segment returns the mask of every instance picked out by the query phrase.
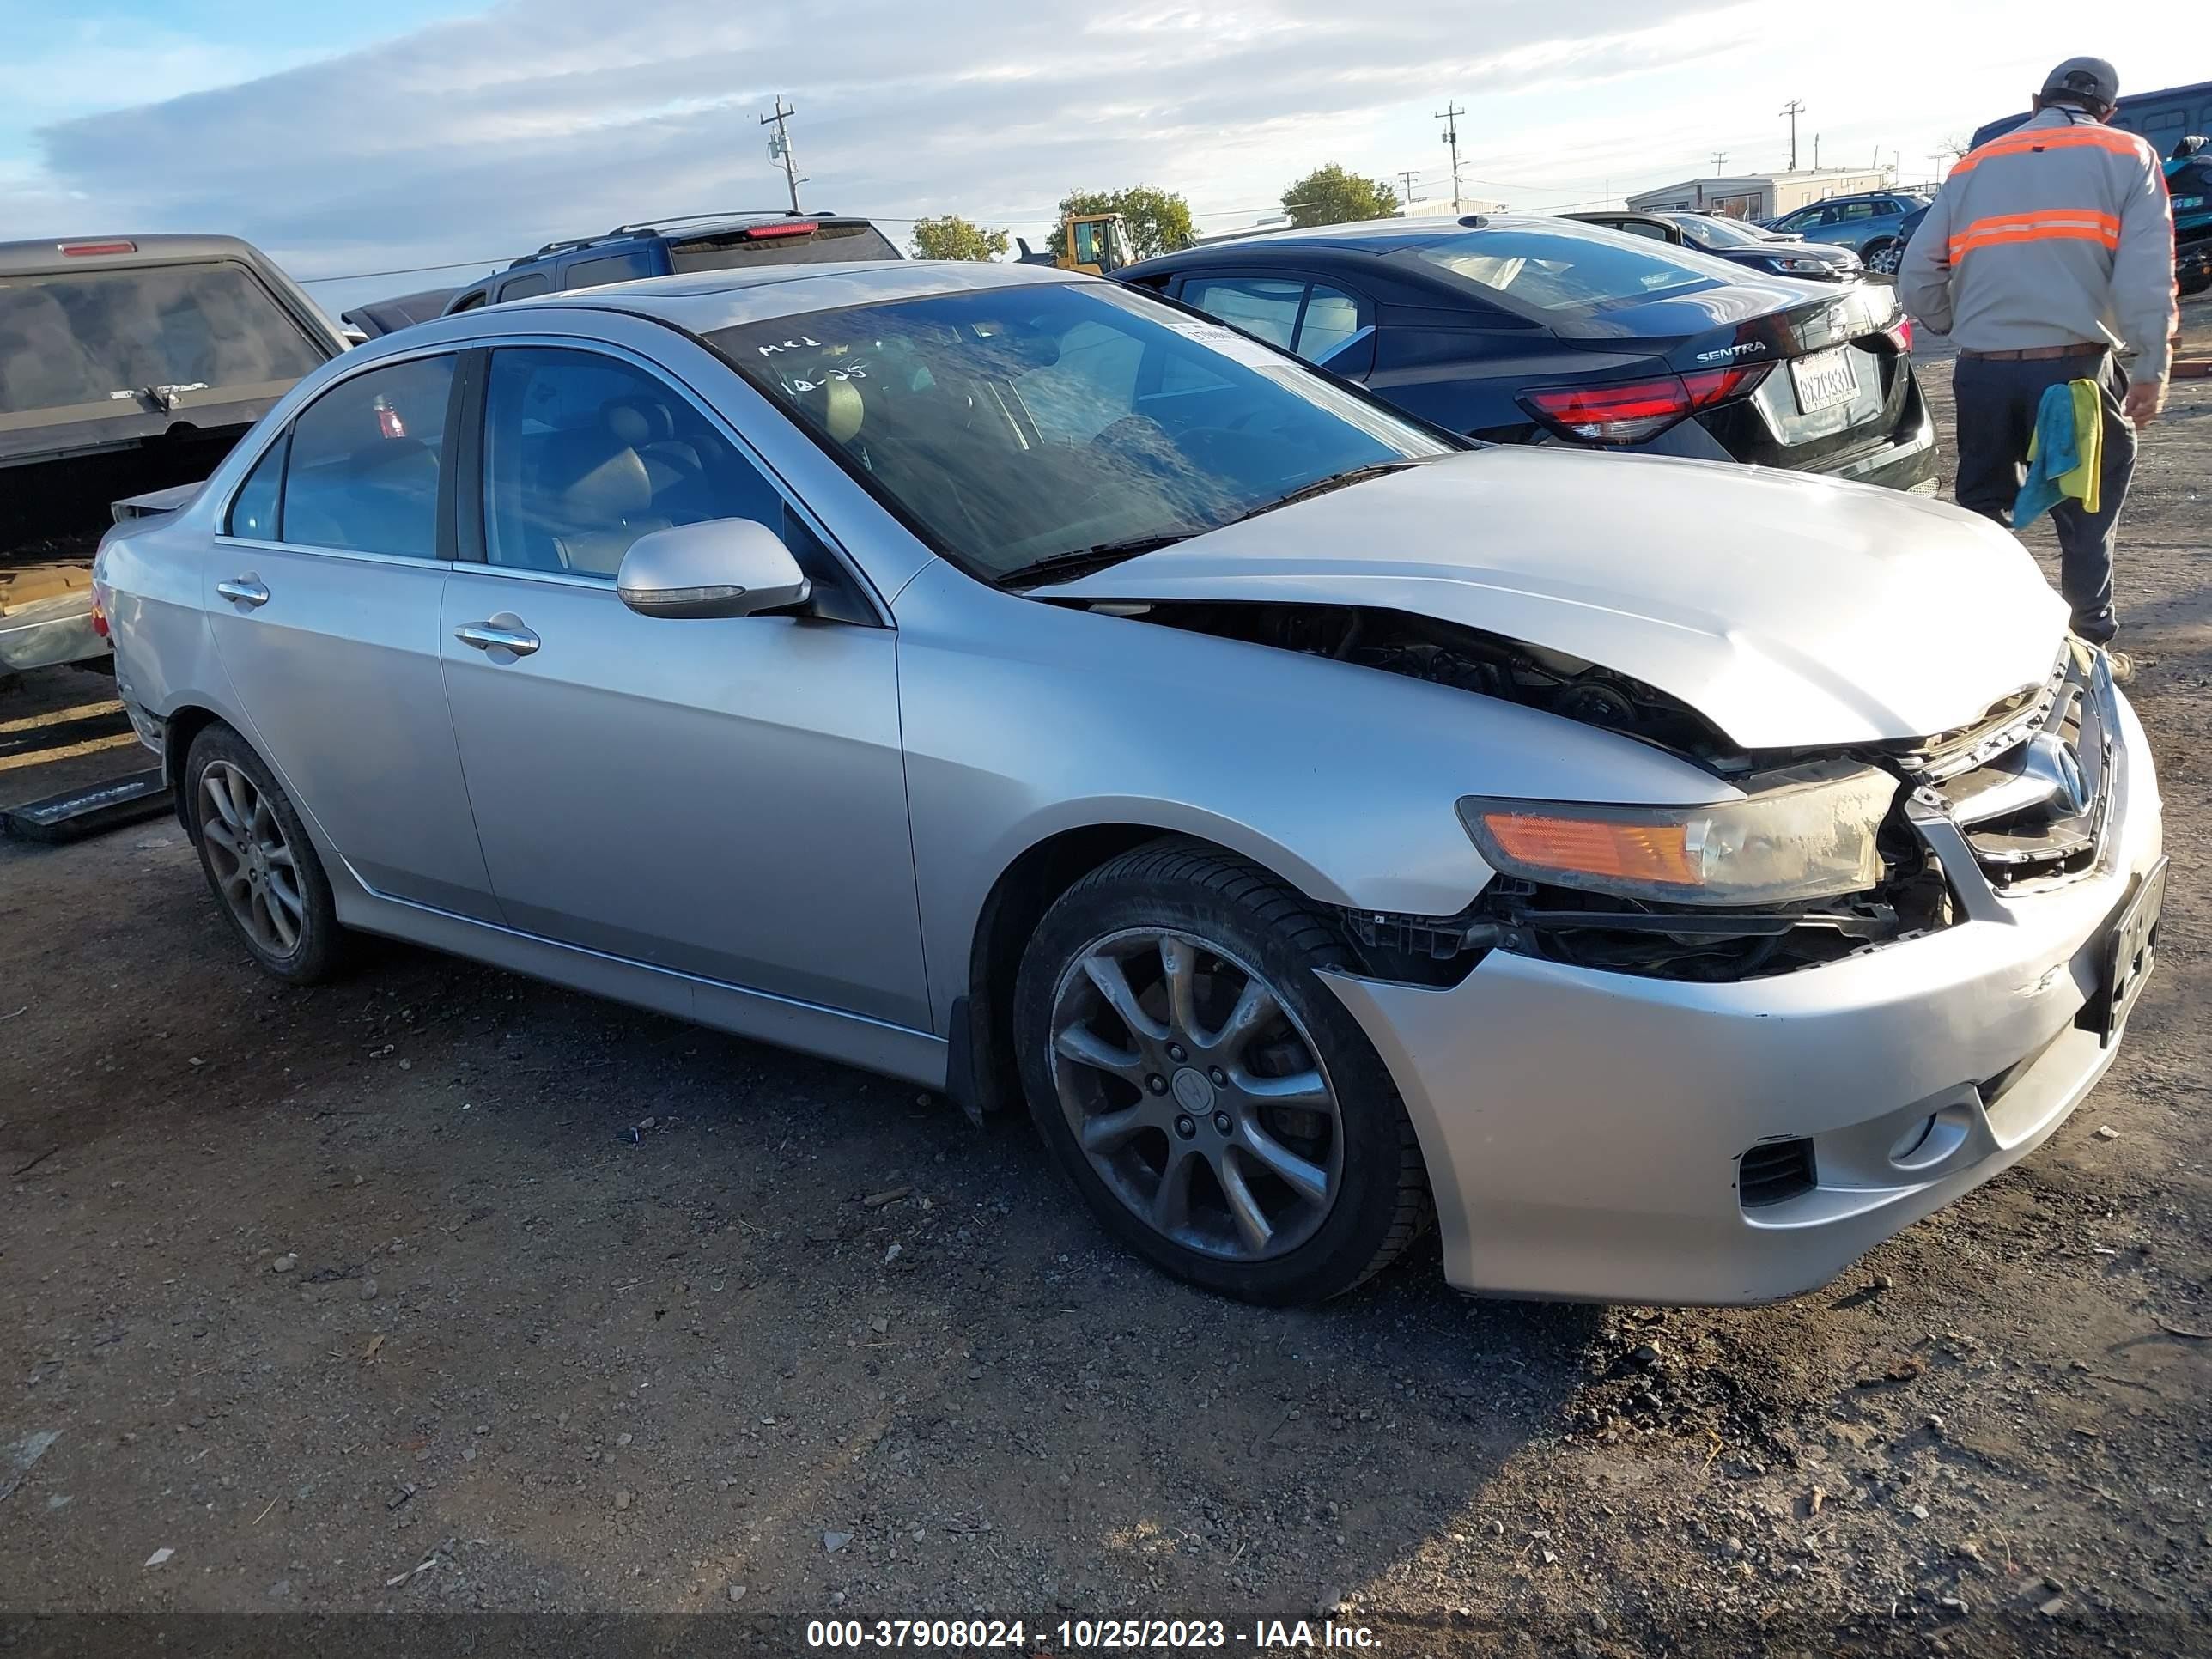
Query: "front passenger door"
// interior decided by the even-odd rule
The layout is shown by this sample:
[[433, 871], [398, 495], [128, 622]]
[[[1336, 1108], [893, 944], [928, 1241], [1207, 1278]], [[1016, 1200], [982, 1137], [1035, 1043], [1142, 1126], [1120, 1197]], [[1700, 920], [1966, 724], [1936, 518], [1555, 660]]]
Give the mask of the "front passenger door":
[[598, 349], [520, 344], [493, 349], [483, 398], [479, 487], [469, 493], [463, 558], [448, 585], [441, 632], [453, 719], [495, 896], [511, 927], [609, 955], [923, 1030], [929, 1030], [898, 720], [895, 633], [857, 599], [838, 621], [819, 615], [657, 620], [629, 610], [614, 590], [623, 553], [640, 536], [675, 525], [744, 517], [775, 528], [828, 597], [842, 566], [774, 484], [684, 392], [640, 362]]

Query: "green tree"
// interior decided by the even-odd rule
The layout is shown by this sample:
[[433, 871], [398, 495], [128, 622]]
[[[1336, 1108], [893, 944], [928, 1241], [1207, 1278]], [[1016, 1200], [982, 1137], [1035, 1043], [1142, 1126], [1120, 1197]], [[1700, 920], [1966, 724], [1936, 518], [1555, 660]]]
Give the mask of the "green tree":
[[1285, 188], [1282, 197], [1283, 208], [1291, 216], [1293, 226], [1302, 228], [1388, 217], [1396, 216], [1401, 205], [1395, 190], [1385, 183], [1352, 173], [1337, 162], [1327, 163]]
[[1194, 232], [1189, 204], [1180, 194], [1142, 185], [1113, 191], [1072, 191], [1058, 205], [1063, 222], [1054, 228], [1047, 245], [1055, 258], [1064, 252], [1064, 216], [1117, 212], [1123, 215], [1133, 258], [1142, 259], [1182, 246]]
[[1006, 253], [1010, 245], [1008, 232], [1002, 228], [986, 228], [958, 216], [949, 214], [934, 218], [923, 218], [915, 223], [913, 246], [914, 256], [921, 259], [985, 261]]

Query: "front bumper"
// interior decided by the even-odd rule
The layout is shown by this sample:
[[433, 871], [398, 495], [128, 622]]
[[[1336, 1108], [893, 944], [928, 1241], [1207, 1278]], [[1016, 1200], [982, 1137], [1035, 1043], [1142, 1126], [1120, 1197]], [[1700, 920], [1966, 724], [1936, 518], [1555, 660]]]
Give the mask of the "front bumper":
[[[1827, 965], [1735, 984], [1696, 984], [1589, 970], [1492, 950], [1458, 986], [1443, 989], [1327, 974], [1391, 1070], [1419, 1133], [1437, 1202], [1448, 1280], [1483, 1293], [1655, 1304], [1747, 1304], [1794, 1295], [1826, 1282], [1875, 1243], [2003, 1170], [2047, 1139], [2100, 1078], [2117, 1049], [2075, 1023], [2102, 980], [2104, 948], [2117, 914], [2161, 854], [2160, 806], [2148, 747], [2133, 711], [2113, 692], [2118, 754], [2106, 840], [2094, 871], [2063, 886], [2008, 899], [1978, 893], [1975, 919]], [[1802, 1137], [1814, 1146], [1815, 1185], [1780, 1202], [1747, 1209], [1737, 1191], [1737, 1158], [1760, 1144]], [[1931, 1116], [1942, 1131], [1899, 1158], [1892, 1153]]]

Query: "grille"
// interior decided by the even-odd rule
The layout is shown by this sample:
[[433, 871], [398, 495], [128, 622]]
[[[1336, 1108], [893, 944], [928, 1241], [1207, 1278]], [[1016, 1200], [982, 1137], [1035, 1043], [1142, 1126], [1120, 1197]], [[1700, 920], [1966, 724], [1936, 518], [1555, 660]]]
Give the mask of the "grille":
[[2111, 740], [2089, 665], [2067, 653], [2048, 683], [2001, 701], [1974, 726], [1930, 739], [1903, 759], [1921, 801], [1939, 811], [1960, 834], [1967, 851], [1992, 889], [2000, 892], [2063, 882], [2087, 874], [2094, 867], [2105, 823], [2112, 774]]
[[1816, 1184], [1814, 1142], [1808, 1138], [1761, 1144], [1746, 1152], [1740, 1159], [1738, 1186], [1741, 1206], [1748, 1209], [1777, 1205], [1813, 1189]]

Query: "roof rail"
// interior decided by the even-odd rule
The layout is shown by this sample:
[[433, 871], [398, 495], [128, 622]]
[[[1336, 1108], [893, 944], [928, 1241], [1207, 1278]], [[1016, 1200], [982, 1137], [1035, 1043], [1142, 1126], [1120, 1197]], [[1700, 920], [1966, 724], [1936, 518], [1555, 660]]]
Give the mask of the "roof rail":
[[837, 216], [833, 211], [826, 210], [796, 210], [787, 209], [741, 208], [663, 217], [647, 221], [634, 222], [617, 226], [612, 234], [618, 234], [708, 220], [753, 216], [803, 218], [831, 217]]

